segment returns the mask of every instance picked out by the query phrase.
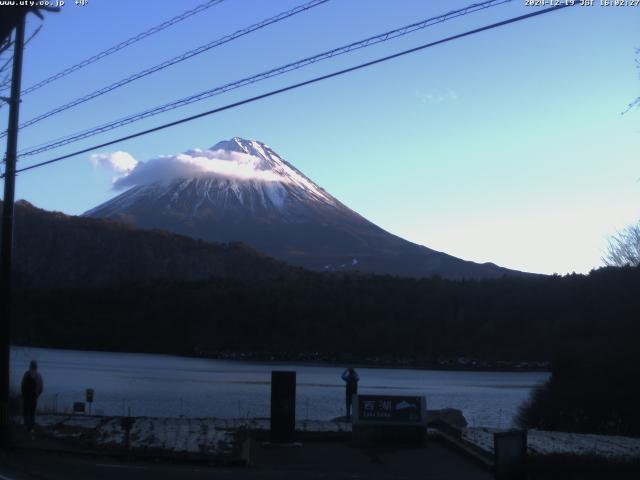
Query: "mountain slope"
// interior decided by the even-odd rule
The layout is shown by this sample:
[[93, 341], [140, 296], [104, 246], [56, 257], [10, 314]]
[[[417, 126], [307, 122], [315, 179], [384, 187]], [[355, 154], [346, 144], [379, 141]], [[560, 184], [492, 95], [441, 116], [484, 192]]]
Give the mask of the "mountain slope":
[[[318, 270], [339, 270], [352, 269], [366, 272], [418, 277], [440, 275], [446, 278], [491, 278], [511, 273], [520, 274], [489, 263], [481, 264], [462, 260], [407, 241], [384, 230], [348, 208], [304, 175], [264, 143], [236, 138], [221, 142], [206, 150], [195, 150], [172, 158], [179, 173], [164, 178], [140, 178], [153, 167], [153, 162], [170, 162], [165, 157], [142, 164], [123, 179], [121, 186], [134, 186], [115, 198], [87, 212], [85, 216], [116, 219], [144, 228], [161, 228], [196, 238], [219, 242], [244, 241], [264, 253], [292, 264]], [[180, 171], [187, 164], [191, 170]]]
[[140, 230], [119, 222], [109, 220], [77, 217], [39, 209], [24, 201], [18, 201], [16, 205], [15, 221], [14, 264], [19, 287], [87, 287], [158, 280], [176, 280], [193, 281], [220, 277], [247, 280], [259, 280], [298, 276], [304, 273], [276, 260], [266, 257], [244, 244], [212, 244], [160, 230]]

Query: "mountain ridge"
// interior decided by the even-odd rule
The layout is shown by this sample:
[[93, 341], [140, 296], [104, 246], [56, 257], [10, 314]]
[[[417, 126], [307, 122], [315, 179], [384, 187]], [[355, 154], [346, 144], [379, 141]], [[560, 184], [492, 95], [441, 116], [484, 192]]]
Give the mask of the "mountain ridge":
[[110, 285], [141, 283], [153, 281], [197, 281], [221, 278], [248, 280], [272, 280], [282, 278], [296, 278], [307, 273], [264, 255], [247, 245], [239, 242], [223, 244], [216, 244], [161, 230], [142, 230], [114, 220], [74, 216], [43, 210], [21, 199], [15, 206], [14, 267], [18, 288], [100, 287]]

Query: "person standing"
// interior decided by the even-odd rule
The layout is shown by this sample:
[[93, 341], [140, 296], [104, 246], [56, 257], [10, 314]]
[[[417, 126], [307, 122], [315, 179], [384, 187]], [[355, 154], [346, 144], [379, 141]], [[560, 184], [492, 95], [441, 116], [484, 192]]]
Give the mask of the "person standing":
[[359, 376], [352, 366], [343, 372], [342, 377], [346, 384], [346, 413], [347, 421], [351, 420], [352, 398], [353, 395], [357, 394], [357, 389], [359, 380]]
[[36, 360], [31, 360], [29, 370], [23, 375], [21, 386], [21, 390], [23, 401], [23, 413], [25, 425], [29, 431], [32, 431], [35, 425], [35, 414], [37, 405], [37, 401], [43, 390], [43, 383], [42, 378], [38, 370], [38, 366]]

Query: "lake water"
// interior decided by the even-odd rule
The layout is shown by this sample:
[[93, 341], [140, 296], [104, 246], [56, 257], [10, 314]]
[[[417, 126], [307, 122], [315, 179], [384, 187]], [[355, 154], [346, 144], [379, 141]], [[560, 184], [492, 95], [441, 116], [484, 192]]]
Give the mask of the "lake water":
[[[179, 357], [164, 355], [94, 352], [18, 347], [12, 347], [12, 387], [19, 391], [19, 382], [31, 359], [38, 360], [46, 391], [41, 398], [40, 407], [60, 411], [70, 411], [73, 401], [84, 401], [85, 388], [95, 389], [94, 412], [110, 415], [170, 416], [215, 417], [223, 418], [242, 417], [268, 417], [270, 401], [270, 374], [272, 370], [293, 370], [297, 372], [297, 419], [330, 419], [344, 414], [344, 383], [340, 377], [344, 367], [332, 366], [242, 362]], [[471, 426], [508, 427], [521, 403], [527, 399], [531, 389], [548, 378], [548, 372], [483, 372], [374, 368], [359, 368], [359, 393], [398, 395], [425, 395], [429, 410], [448, 407], [461, 409]]]

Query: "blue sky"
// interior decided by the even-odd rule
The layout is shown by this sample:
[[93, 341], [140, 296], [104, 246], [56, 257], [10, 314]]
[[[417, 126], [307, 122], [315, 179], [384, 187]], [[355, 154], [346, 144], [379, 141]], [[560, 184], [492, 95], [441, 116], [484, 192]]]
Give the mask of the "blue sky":
[[[600, 265], [608, 235], [640, 218], [640, 110], [621, 115], [627, 104], [640, 95], [640, 82], [635, 49], [640, 47], [640, 7], [578, 6], [445, 44], [364, 70], [98, 151], [126, 151], [139, 160], [209, 146], [234, 135], [263, 141], [342, 202], [394, 234], [462, 258], [540, 273], [586, 272]], [[21, 131], [20, 149], [200, 91], [381, 32], [465, 6], [469, 1], [367, 0], [335, 0], [192, 59]], [[302, 3], [288, 0], [229, 0], [23, 98], [22, 121], [173, 56]], [[69, 0], [58, 15], [47, 15], [42, 31], [25, 50], [23, 87], [29, 86], [58, 71], [203, 2], [203, 0], [162, 1], [93, 0], [78, 8]], [[21, 160], [23, 166], [315, 76], [533, 10], [518, 0], [210, 99], [52, 152]], [[46, 209], [79, 214], [115, 195], [111, 172], [93, 167], [87, 154], [22, 174], [17, 178], [17, 196]], [[41, 23], [30, 16], [28, 32]], [[7, 108], [0, 110], [4, 129]]]

